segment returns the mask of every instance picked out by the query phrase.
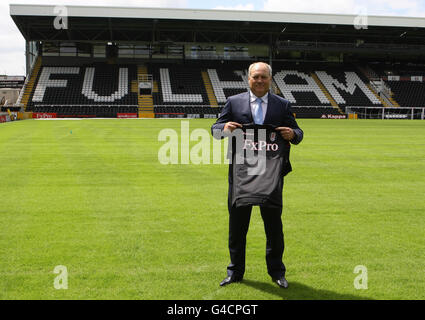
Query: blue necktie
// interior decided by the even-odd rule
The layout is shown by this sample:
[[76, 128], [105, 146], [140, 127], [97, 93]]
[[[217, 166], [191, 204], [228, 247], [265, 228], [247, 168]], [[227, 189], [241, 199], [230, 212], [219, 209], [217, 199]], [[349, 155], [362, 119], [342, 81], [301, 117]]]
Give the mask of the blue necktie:
[[263, 115], [262, 104], [262, 100], [261, 98], [257, 98], [256, 101], [258, 105], [255, 115], [254, 120], [255, 124], [263, 124]]

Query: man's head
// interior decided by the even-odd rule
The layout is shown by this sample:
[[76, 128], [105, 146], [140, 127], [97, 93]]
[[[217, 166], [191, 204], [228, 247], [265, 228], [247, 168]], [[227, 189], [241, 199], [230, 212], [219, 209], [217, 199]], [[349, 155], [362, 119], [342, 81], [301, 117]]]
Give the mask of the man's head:
[[256, 62], [251, 64], [248, 71], [248, 78], [249, 86], [251, 90], [257, 97], [261, 97], [265, 95], [269, 90], [271, 85], [272, 77], [272, 71], [271, 67], [267, 63], [261, 62]]

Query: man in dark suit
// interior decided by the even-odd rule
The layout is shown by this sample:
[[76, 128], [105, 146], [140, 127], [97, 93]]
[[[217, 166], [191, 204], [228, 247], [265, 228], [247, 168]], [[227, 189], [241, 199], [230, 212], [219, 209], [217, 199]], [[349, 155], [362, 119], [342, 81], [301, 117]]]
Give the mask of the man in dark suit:
[[[276, 129], [287, 142], [289, 149], [290, 143], [299, 144], [303, 138], [303, 132], [299, 127], [295, 119], [288, 101], [270, 92], [272, 77], [272, 69], [267, 63], [257, 62], [250, 65], [248, 72], [249, 92], [244, 93], [229, 97], [218, 119], [211, 129], [215, 138], [217, 130], [222, 133], [221, 137], [238, 128], [242, 128], [242, 124], [254, 123], [259, 124], [269, 124], [277, 127]], [[233, 186], [232, 163], [229, 163], [229, 197], [228, 201], [229, 219], [229, 249], [231, 262], [227, 268], [227, 276], [219, 285], [223, 286], [236, 282], [242, 281], [245, 270], [246, 237], [250, 220], [252, 206], [235, 207], [230, 200]], [[284, 246], [284, 242], [281, 217], [282, 213], [282, 207], [278, 208], [260, 206], [260, 211], [264, 224], [266, 236], [266, 256], [267, 270], [273, 281], [283, 288], [288, 288], [288, 283], [285, 277], [286, 268], [282, 261]], [[276, 172], [277, 175], [281, 175], [281, 179], [292, 170], [291, 165], [288, 158], [282, 172]]]

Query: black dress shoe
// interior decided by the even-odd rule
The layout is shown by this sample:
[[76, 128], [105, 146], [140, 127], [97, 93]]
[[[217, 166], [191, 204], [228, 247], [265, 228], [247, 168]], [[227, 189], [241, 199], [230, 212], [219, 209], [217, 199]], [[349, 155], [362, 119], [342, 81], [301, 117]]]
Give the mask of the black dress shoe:
[[287, 281], [283, 275], [282, 277], [277, 279], [273, 279], [274, 282], [278, 284], [278, 286], [285, 289], [288, 288], [289, 285]]
[[220, 286], [225, 286], [232, 283], [237, 282], [241, 282], [242, 280], [241, 278], [231, 277], [233, 276], [229, 276], [225, 278], [220, 284]]

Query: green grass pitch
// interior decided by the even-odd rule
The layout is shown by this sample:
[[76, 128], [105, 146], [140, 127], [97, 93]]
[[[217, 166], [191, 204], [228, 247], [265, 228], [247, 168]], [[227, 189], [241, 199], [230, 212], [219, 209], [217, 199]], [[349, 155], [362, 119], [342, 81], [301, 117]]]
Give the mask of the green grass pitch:
[[[285, 239], [284, 261], [290, 286], [287, 290], [279, 289], [267, 275], [265, 260], [265, 234], [258, 208], [254, 208], [247, 240], [247, 266], [244, 282], [221, 288], [218, 283], [226, 276], [226, 267], [229, 262], [227, 243], [227, 164], [185, 164], [163, 165], [158, 160], [158, 151], [165, 142], [157, 141], [161, 129], [171, 128], [180, 133], [180, 120], [96, 120], [41, 121], [31, 120], [0, 124], [0, 299], [296, 299], [425, 299], [425, 122], [405, 120], [297, 120], [305, 133], [304, 142], [292, 148], [291, 157], [294, 171], [285, 178], [283, 220]], [[62, 274], [53, 273], [59, 264], [67, 268], [67, 289], [55, 289], [55, 283]], [[190, 132], [198, 128], [209, 130], [213, 120], [190, 120]], [[358, 265], [366, 267], [359, 273], [353, 272]], [[355, 282], [363, 284], [363, 289], [355, 288]], [[362, 275], [361, 283], [355, 279]]]

